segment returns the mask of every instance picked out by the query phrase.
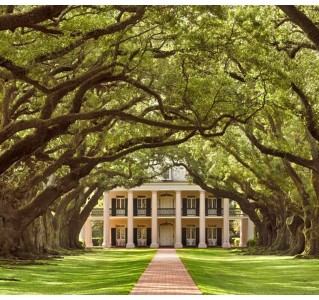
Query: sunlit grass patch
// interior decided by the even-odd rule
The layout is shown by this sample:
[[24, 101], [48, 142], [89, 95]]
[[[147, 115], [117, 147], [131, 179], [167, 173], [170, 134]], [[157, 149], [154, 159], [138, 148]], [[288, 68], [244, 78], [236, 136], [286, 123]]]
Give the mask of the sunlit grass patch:
[[10, 265], [0, 261], [0, 278], [13, 278], [20, 281], [0, 281], [0, 294], [14, 295], [25, 294], [44, 294], [49, 295], [53, 294], [86, 295], [96, 295], [100, 294], [123, 295], [128, 294], [155, 254], [157, 250], [149, 249], [114, 249], [109, 250], [95, 250], [76, 256], [67, 256], [63, 259], [51, 261], [46, 264]]
[[186, 267], [203, 294], [218, 295], [226, 294], [237, 295], [243, 294], [264, 295], [278, 295], [282, 294], [286, 295], [319, 294], [319, 278], [318, 276], [319, 260], [297, 260], [287, 256], [280, 256], [242, 255], [237, 251], [221, 249], [180, 249], [177, 252]]

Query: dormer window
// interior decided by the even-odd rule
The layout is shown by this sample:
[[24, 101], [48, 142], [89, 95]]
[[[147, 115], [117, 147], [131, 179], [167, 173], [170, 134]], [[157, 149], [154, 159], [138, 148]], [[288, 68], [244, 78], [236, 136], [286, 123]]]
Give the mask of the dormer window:
[[171, 177], [172, 170], [170, 169], [166, 169], [168, 170], [164, 171], [162, 175], [164, 181], [165, 180], [172, 180], [172, 175]]

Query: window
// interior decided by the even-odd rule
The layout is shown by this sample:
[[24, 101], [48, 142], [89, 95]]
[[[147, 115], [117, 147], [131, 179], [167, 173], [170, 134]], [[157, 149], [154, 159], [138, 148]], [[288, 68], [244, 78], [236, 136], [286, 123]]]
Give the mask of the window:
[[146, 198], [138, 198], [137, 201], [137, 208], [140, 209], [146, 209]]
[[137, 231], [137, 239], [141, 239], [145, 240], [147, 235], [147, 229], [145, 228], [138, 228]]
[[208, 209], [216, 209], [217, 207], [217, 198], [208, 198]]
[[119, 209], [125, 209], [125, 199], [123, 198], [117, 198], [116, 201], [116, 208]]
[[207, 237], [208, 245], [211, 246], [217, 246], [217, 228], [215, 227], [211, 227], [207, 228]]
[[122, 247], [125, 246], [125, 235], [126, 237], [125, 226], [123, 225], [116, 225], [116, 246]]
[[187, 209], [195, 209], [196, 207], [196, 199], [194, 198], [188, 198], [187, 201]]
[[207, 233], [207, 239], [217, 239], [217, 229], [216, 227], [210, 228], [212, 227], [208, 228]]
[[186, 227], [186, 238], [189, 239], [195, 239], [196, 237], [196, 228], [192, 227], [188, 227], [187, 229]]
[[116, 228], [116, 239], [121, 240], [125, 240], [125, 228]]
[[163, 175], [163, 180], [171, 180], [171, 169], [167, 169], [167, 170], [163, 172], [162, 177]]

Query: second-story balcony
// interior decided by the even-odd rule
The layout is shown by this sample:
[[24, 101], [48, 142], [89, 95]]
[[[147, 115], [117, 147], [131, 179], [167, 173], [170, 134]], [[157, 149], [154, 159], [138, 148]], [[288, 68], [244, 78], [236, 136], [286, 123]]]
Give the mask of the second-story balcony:
[[116, 216], [126, 216], [127, 214], [126, 213], [126, 209], [122, 209], [116, 208], [116, 212], [115, 210], [116, 214]]
[[[93, 210], [92, 210], [90, 215], [93, 217], [103, 217], [104, 213], [104, 209], [102, 208], [93, 208]], [[109, 213], [111, 216], [111, 209], [109, 209]]]
[[188, 208], [186, 211], [186, 216], [197, 216], [198, 215], [197, 210], [196, 208]]
[[175, 208], [158, 208], [158, 216], [175, 216]]
[[144, 208], [138, 208], [137, 211], [137, 216], [146, 216], [147, 214], [146, 209]]
[[221, 208], [208, 208], [207, 211], [206, 215], [209, 216], [222, 216], [223, 214], [223, 209]]
[[[158, 208], [158, 216], [175, 216], [176, 212], [176, 208]], [[208, 208], [206, 212], [206, 216], [223, 216], [223, 208]], [[241, 210], [240, 208], [236, 208], [230, 207], [229, 210], [229, 216], [245, 216], [245, 215]], [[146, 208], [137, 208], [135, 216], [151, 216], [151, 212], [149, 208], [149, 212]], [[104, 209], [102, 208], [94, 208], [91, 213], [90, 215], [93, 217], [103, 217], [104, 213]], [[188, 209], [184, 211], [182, 209], [182, 216], [198, 216], [198, 212], [197, 212], [196, 208], [192, 209]], [[126, 209], [120, 209], [116, 208], [113, 212], [113, 216], [126, 216], [127, 214]], [[112, 209], [110, 209], [109, 212], [110, 216], [112, 216]]]

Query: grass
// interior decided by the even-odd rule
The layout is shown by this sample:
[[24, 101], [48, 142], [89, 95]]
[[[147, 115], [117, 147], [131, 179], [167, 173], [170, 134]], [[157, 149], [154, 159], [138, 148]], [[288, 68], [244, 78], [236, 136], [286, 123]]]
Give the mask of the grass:
[[181, 249], [177, 251], [179, 256], [203, 294], [216, 295], [239, 295], [243, 294], [248, 295], [310, 295], [319, 294], [319, 275], [318, 277], [319, 264], [319, 260], [301, 260], [286, 256], [261, 256], [243, 255], [239, 250], [211, 249]]
[[0, 294], [11, 295], [31, 294], [58, 295], [97, 295], [101, 294], [118, 295], [127, 295], [133, 287], [157, 251], [150, 249], [113, 249], [111, 250], [93, 250], [77, 256], [67, 256], [63, 259], [47, 261], [42, 261], [27, 265], [6, 264], [0, 261]]

